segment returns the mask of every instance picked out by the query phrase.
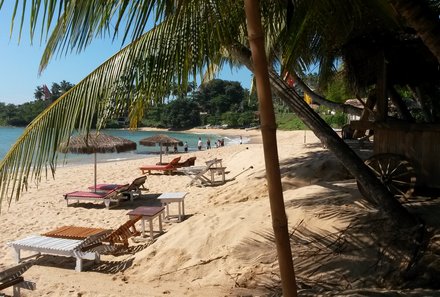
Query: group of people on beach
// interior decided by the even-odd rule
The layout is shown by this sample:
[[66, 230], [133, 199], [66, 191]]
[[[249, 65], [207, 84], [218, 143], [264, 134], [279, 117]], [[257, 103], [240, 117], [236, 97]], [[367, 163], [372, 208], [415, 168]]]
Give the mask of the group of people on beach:
[[[218, 139], [215, 143], [215, 144], [217, 148], [223, 146], [224, 146], [224, 139], [222, 138], [223, 139]], [[201, 139], [201, 137], [199, 137], [197, 147], [199, 151], [201, 151], [203, 147], [203, 143]], [[206, 149], [211, 149], [211, 142], [210, 138], [207, 138], [206, 145]]]
[[[215, 146], [216, 148], [223, 147], [225, 144], [225, 142], [223, 138], [221, 139], [217, 139], [215, 142]], [[200, 136], [198, 139], [197, 146], [197, 148], [200, 152], [203, 148], [203, 142]], [[207, 138], [206, 143], [206, 149], [211, 149], [211, 139], [209, 138]], [[188, 151], [188, 142], [185, 141], [183, 145], [184, 151], [186, 154]], [[173, 148], [173, 152], [176, 153], [178, 153], [178, 149], [177, 144], [174, 144]], [[165, 148], [165, 152], [168, 153], [169, 153], [169, 148], [167, 145]], [[240, 144], [242, 144], [242, 138], [240, 135]]]

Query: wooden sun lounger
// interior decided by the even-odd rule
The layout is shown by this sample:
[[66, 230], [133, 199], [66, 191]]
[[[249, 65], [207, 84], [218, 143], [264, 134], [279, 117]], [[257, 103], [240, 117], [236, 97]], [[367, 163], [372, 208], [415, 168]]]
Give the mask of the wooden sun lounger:
[[169, 163], [165, 165], [146, 165], [139, 167], [142, 172], [142, 174], [149, 173], [147, 174], [151, 174], [151, 171], [162, 171], [165, 173], [171, 173], [177, 169], [177, 167], [176, 167], [181, 158], [182, 157], [179, 157], [175, 158]]
[[105, 207], [108, 209], [110, 208], [110, 202], [116, 202], [117, 206], [122, 198], [120, 194], [117, 190], [110, 190], [112, 191], [105, 192], [101, 192], [79, 191], [75, 191], [64, 195], [67, 205], [69, 205], [69, 201], [73, 200], [77, 202], [78, 204], [80, 200], [96, 202], [104, 202]]
[[147, 176], [143, 175], [135, 179], [129, 184], [120, 185], [116, 184], [99, 184], [95, 186], [89, 186], [88, 189], [92, 191], [101, 192], [105, 193], [109, 191], [116, 190], [119, 194], [123, 196], [125, 195], [129, 196], [130, 201], [132, 201], [136, 198], [140, 197], [143, 190], [149, 190], [145, 186]]
[[34, 260], [32, 261], [28, 261], [17, 265], [13, 267], [0, 272], [0, 291], [13, 286], [13, 297], [20, 296], [20, 289], [35, 290], [37, 285], [33, 282], [25, 280], [21, 275], [30, 268], [34, 264]]
[[76, 264], [75, 271], [80, 272], [82, 271], [82, 259], [94, 260], [96, 262], [100, 262], [100, 254], [95, 252], [82, 251], [83, 247], [88, 246], [96, 242], [100, 242], [104, 237], [108, 236], [108, 233], [102, 232], [102, 233], [88, 237], [82, 240], [59, 238], [57, 238], [39, 235], [32, 235], [23, 239], [22, 239], [8, 243], [15, 251], [15, 259], [17, 263], [21, 263], [21, 250], [36, 251], [38, 255], [42, 253], [60, 256], [75, 257], [76, 259]]
[[[194, 156], [192, 157], [190, 157], [187, 159], [185, 161], [176, 163], [175, 166], [177, 168], [185, 167], [194, 166], [195, 164], [196, 157]], [[155, 165], [167, 165], [170, 163], [164, 163], [160, 164], [158, 163]]]
[[100, 261], [100, 253], [97, 247], [104, 246], [108, 248], [102, 250], [115, 250], [124, 247], [128, 247], [128, 240], [130, 237], [140, 235], [140, 232], [136, 230], [135, 223], [140, 220], [143, 216], [137, 216], [129, 220], [115, 230], [73, 226], [64, 226], [48, 232], [42, 235], [33, 235], [7, 244], [15, 250], [15, 259], [18, 264], [21, 260], [21, 251], [24, 250], [53, 255], [72, 257], [76, 257], [76, 265], [75, 269], [78, 273], [82, 271], [82, 259], [93, 260], [97, 263]]

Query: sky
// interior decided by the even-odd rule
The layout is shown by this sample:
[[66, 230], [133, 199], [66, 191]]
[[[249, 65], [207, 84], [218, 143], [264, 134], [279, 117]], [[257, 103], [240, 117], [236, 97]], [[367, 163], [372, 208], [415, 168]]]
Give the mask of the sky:
[[[77, 84], [96, 68], [121, 49], [121, 40], [112, 41], [110, 37], [106, 39], [96, 39], [83, 51], [79, 53], [73, 52], [66, 55], [58, 56], [52, 59], [43, 73], [38, 76], [38, 69], [40, 61], [44, 51], [44, 43], [40, 45], [39, 30], [32, 44], [27, 30], [23, 33], [19, 45], [18, 42], [18, 25], [17, 23], [11, 38], [10, 33], [12, 6], [13, 1], [5, 1], [0, 13], [0, 102], [18, 105], [35, 100], [34, 93], [37, 87], [45, 84], [50, 88], [53, 82], [59, 83], [64, 80], [73, 84]], [[226, 64], [216, 78], [225, 79], [223, 80], [239, 81], [243, 87], [249, 89], [251, 82], [251, 73], [247, 70], [243, 68], [239, 69], [232, 69]]]

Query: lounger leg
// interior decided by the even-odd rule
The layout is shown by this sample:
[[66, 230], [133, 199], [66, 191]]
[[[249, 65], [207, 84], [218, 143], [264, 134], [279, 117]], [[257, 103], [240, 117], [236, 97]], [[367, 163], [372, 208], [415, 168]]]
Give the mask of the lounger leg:
[[182, 202], [179, 202], [178, 203], [178, 208], [179, 218], [179, 222], [183, 221], [182, 220], [182, 216], [181, 212], [183, 207], [182, 208], [181, 203], [183, 204], [183, 201], [182, 199]]
[[13, 287], [13, 296], [15, 297], [19, 297], [20, 295], [20, 287], [15, 285]]
[[82, 259], [80, 257], [76, 257], [76, 264], [75, 271], [77, 272], [81, 272], [82, 270]]
[[97, 264], [101, 263], [100, 262], [100, 254], [99, 253], [95, 253], [95, 257], [94, 262]]
[[19, 264], [21, 260], [21, 249], [16, 247], [14, 247], [14, 258], [17, 264]]
[[106, 208], [109, 209], [110, 207], [110, 199], [104, 199], [104, 203]]

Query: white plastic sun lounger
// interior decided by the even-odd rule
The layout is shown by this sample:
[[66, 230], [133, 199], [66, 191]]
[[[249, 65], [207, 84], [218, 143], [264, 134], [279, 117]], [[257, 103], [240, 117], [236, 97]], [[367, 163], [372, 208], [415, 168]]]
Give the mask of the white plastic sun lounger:
[[[193, 166], [178, 168], [177, 171], [185, 174], [191, 179], [187, 186], [193, 185], [197, 183], [198, 185], [203, 186], [206, 184], [212, 185], [217, 183], [214, 178], [214, 174], [218, 172], [222, 174], [222, 180], [219, 184], [225, 184], [225, 167], [219, 167], [215, 165], [221, 163], [221, 159], [214, 159], [212, 160], [206, 161], [206, 166]], [[205, 174], [209, 172], [211, 177], [206, 177]]]
[[7, 243], [15, 250], [15, 259], [17, 263], [21, 263], [21, 251], [23, 250], [34, 251], [39, 253], [70, 257], [76, 257], [76, 265], [75, 269], [78, 273], [82, 271], [82, 259], [93, 260], [98, 264], [100, 260], [100, 255], [96, 252], [92, 252], [82, 251], [83, 248], [98, 241], [101, 237], [109, 235], [106, 232], [91, 236], [83, 240], [56, 238], [38, 235], [32, 235], [23, 239]]

